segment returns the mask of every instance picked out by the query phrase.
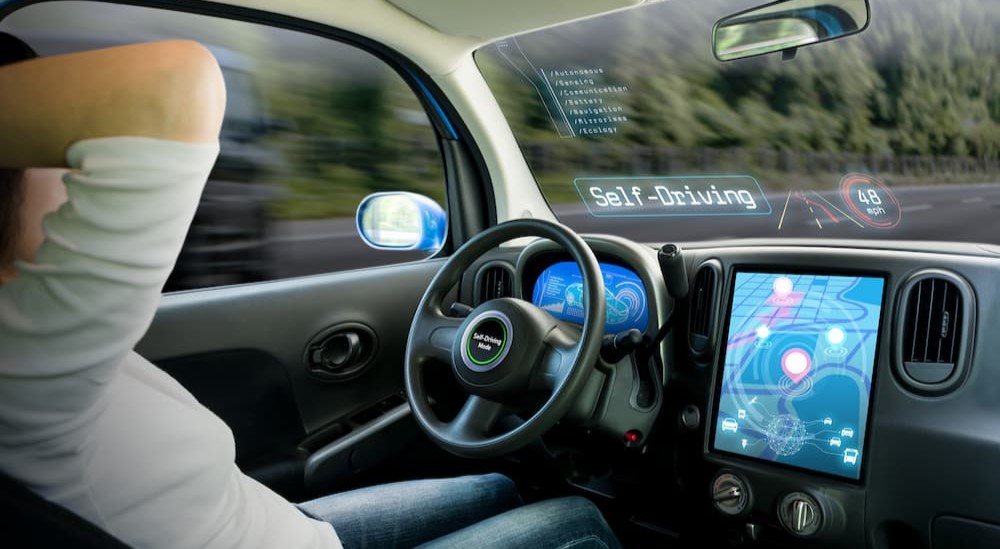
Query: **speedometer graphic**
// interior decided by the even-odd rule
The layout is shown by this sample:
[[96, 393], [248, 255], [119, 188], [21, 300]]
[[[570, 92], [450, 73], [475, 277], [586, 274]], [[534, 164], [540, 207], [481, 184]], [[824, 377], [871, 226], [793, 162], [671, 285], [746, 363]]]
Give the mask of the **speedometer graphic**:
[[634, 328], [644, 331], [646, 322], [648, 318], [648, 311], [645, 290], [634, 274], [626, 271], [627, 277], [616, 272], [607, 265], [602, 265], [607, 305], [607, 332], [614, 333]]
[[841, 195], [848, 208], [867, 225], [876, 229], [891, 229], [900, 224], [902, 211], [897, 199], [888, 186], [872, 176], [858, 173], [850, 173], [843, 177], [840, 184]]
[[605, 277], [606, 288], [614, 285], [614, 299], [624, 307], [627, 319], [635, 321], [640, 319], [642, 315], [646, 313], [647, 303], [644, 289], [634, 282], [630, 281], [620, 281], [616, 284]]

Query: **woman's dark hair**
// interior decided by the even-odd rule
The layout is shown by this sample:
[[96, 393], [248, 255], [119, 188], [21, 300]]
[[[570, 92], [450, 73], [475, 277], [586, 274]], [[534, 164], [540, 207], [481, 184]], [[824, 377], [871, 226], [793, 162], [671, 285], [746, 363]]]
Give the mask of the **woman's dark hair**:
[[[23, 199], [23, 186], [21, 182], [23, 170], [0, 167], [0, 269], [10, 264], [14, 259], [19, 230], [19, 212]], [[7, 33], [0, 32], [0, 66], [31, 59], [37, 56], [34, 50], [21, 40]]]

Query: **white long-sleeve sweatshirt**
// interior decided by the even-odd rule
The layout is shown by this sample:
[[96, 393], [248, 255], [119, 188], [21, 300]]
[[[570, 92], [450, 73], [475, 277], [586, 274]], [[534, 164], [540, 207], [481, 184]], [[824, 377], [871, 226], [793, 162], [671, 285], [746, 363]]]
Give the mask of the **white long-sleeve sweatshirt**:
[[0, 288], [0, 469], [47, 499], [69, 509], [136, 548], [342, 548], [330, 524], [309, 519], [287, 501], [244, 474], [234, 464], [234, 440], [228, 427], [174, 380], [131, 350], [150, 325], [163, 285], [173, 267], [219, 148], [217, 144], [194, 144], [135, 137], [116, 137], [80, 141], [68, 148], [67, 203], [43, 220], [46, 238], [34, 262], [17, 264], [18, 277]]

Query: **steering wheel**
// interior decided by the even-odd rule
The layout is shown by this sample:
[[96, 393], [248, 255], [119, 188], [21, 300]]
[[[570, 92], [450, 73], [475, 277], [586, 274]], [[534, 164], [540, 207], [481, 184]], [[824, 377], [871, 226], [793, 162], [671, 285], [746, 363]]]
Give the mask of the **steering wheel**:
[[[585, 384], [598, 357], [605, 324], [605, 300], [603, 279], [595, 256], [583, 239], [563, 225], [535, 219], [521, 219], [499, 224], [475, 236], [450, 257], [430, 283], [417, 308], [410, 329], [405, 358], [405, 382], [407, 394], [416, 422], [438, 445], [455, 454], [468, 457], [498, 456], [525, 446], [553, 426], [569, 410]], [[512, 298], [494, 299], [481, 304], [463, 318], [450, 317], [442, 311], [444, 298], [471, 265], [486, 252], [509, 240], [529, 236], [544, 237], [560, 245], [577, 264], [582, 274], [584, 319], [582, 331], [557, 319], [529, 302]], [[451, 365], [454, 375], [468, 397], [458, 414], [448, 421], [441, 421], [430, 406], [423, 373], [427, 364], [432, 359]], [[490, 433], [500, 418], [515, 410], [515, 403], [528, 391], [546, 391], [549, 395], [540, 409], [516, 428], [500, 434]]]

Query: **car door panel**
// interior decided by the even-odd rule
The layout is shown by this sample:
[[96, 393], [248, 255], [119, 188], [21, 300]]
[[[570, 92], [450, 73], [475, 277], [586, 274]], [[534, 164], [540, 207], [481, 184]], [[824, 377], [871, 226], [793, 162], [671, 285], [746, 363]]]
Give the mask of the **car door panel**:
[[[423, 291], [442, 263], [440, 259], [287, 280], [165, 295], [153, 323], [136, 350], [184, 384], [199, 400], [228, 423], [237, 442], [237, 462], [246, 471], [282, 493], [294, 494], [301, 490], [306, 463], [311, 454], [312, 488], [337, 481], [339, 472], [357, 471], [372, 462], [359, 457], [380, 455], [362, 450], [374, 444], [398, 445], [417, 433], [402, 399], [404, 350], [410, 321]], [[366, 326], [375, 335], [374, 353], [366, 369], [356, 377], [334, 384], [311, 375], [303, 357], [314, 336], [331, 327], [345, 324]], [[347, 466], [330, 466], [337, 461]]]

